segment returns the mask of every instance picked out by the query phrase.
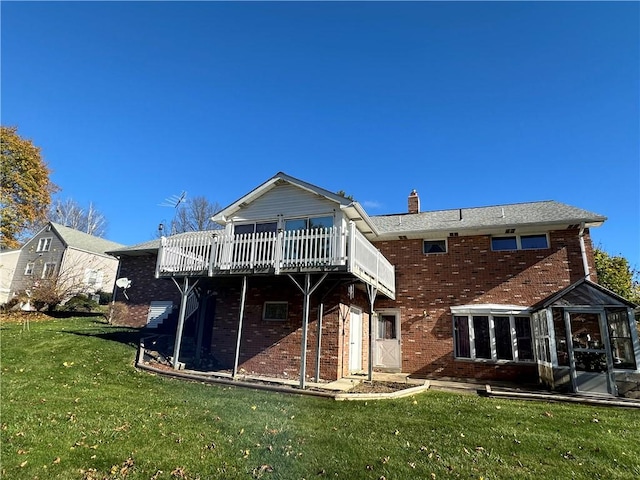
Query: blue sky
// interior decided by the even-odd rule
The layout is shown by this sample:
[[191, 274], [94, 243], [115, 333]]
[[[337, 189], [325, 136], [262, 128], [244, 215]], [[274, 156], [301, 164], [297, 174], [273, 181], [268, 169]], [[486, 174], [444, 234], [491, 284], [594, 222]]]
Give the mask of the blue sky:
[[640, 73], [640, 3], [630, 2], [1, 2], [1, 121], [40, 146], [63, 198], [72, 198], [83, 205], [93, 202], [109, 221], [107, 238], [129, 245], [154, 238], [158, 222], [171, 220], [173, 209], [158, 206], [183, 191], [225, 206], [280, 171], [333, 191], [344, 190], [365, 206], [370, 215], [404, 212], [411, 189], [419, 191], [423, 211], [555, 199], [609, 217], [603, 227], [591, 231], [595, 244], [640, 268]]

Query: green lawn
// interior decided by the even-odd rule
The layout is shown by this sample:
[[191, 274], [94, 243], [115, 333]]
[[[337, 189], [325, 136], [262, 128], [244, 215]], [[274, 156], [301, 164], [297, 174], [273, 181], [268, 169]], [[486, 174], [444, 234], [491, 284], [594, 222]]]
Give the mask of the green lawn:
[[362, 402], [337, 402], [326, 399], [176, 381], [134, 369], [136, 331], [110, 326], [89, 317], [32, 323], [30, 332], [23, 332], [20, 323], [1, 324], [1, 477], [9, 479], [227, 479], [240, 478], [295, 479], [336, 478], [349, 479], [514, 478], [557, 479], [631, 479], [640, 477], [640, 413], [636, 410], [490, 399], [475, 396], [432, 391], [404, 399]]

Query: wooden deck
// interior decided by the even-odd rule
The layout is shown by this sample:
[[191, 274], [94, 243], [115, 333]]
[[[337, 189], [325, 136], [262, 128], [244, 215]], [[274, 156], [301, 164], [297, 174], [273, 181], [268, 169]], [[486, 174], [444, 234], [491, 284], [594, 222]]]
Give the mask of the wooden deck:
[[206, 231], [162, 237], [156, 268], [156, 277], [172, 277], [217, 276], [235, 274], [282, 274], [304, 272], [320, 272], [341, 271], [348, 272], [370, 285], [388, 297], [395, 298], [395, 268], [352, 224], [347, 230], [336, 227], [322, 229], [268, 232], [233, 235], [220, 231]]

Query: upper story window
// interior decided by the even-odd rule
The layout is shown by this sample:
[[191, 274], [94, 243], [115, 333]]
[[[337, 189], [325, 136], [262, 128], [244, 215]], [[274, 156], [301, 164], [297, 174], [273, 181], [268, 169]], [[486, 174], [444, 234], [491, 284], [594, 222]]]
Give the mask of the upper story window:
[[38, 242], [37, 250], [35, 251], [40, 252], [50, 251], [52, 240], [51, 236], [46, 238], [40, 238]]
[[27, 263], [25, 269], [24, 274], [25, 276], [29, 276], [33, 275], [34, 269], [34, 263]]
[[492, 251], [518, 250], [541, 249], [550, 248], [547, 234], [534, 234], [532, 235], [516, 235], [500, 237], [492, 237], [491, 241]]
[[447, 251], [447, 245], [446, 238], [442, 240], [423, 240], [423, 254], [446, 253]]
[[293, 219], [287, 219], [284, 226], [286, 231], [301, 230], [322, 229], [329, 228], [333, 227], [333, 216], [323, 216], [321, 217], [313, 217]]

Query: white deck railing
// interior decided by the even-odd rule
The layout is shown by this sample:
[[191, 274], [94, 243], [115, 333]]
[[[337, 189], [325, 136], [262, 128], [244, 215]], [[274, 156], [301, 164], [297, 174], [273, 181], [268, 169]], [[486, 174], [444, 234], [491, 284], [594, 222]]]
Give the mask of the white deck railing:
[[205, 231], [167, 237], [162, 237], [156, 269], [156, 276], [177, 275], [204, 275], [211, 276], [222, 273], [264, 270], [272, 270], [277, 274], [283, 272], [324, 270], [328, 268], [342, 267], [369, 283], [382, 289], [388, 294], [395, 294], [395, 269], [374, 246], [352, 224], [347, 232], [338, 227], [322, 229], [270, 232], [230, 235], [223, 232]]

